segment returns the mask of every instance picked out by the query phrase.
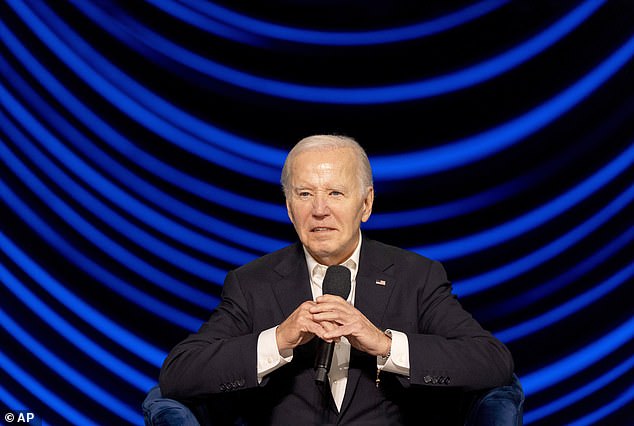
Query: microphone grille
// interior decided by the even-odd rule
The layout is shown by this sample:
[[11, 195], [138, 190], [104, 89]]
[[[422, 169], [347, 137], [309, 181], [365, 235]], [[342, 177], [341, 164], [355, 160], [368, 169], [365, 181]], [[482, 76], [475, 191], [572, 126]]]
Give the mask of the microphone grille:
[[351, 287], [351, 271], [346, 267], [342, 265], [334, 265], [328, 267], [322, 285], [323, 294], [330, 294], [339, 296], [346, 300], [350, 293]]

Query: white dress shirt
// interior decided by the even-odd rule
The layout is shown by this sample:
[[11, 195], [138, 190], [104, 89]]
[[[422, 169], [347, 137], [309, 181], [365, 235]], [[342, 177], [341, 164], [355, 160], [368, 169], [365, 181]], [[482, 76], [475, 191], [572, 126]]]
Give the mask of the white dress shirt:
[[[273, 327], [262, 332], [258, 338], [257, 353], [257, 370], [259, 383], [268, 374], [291, 361], [293, 356], [292, 350], [278, 351], [275, 331], [277, 327]], [[344, 397], [347, 382], [350, 354], [350, 344], [346, 338], [342, 337], [340, 342], [336, 343], [331, 368], [328, 374], [332, 395], [339, 410]], [[392, 334], [392, 343], [390, 356], [386, 359], [382, 357], [377, 357], [377, 369], [407, 376], [409, 375], [409, 346], [407, 336], [401, 332], [390, 330]], [[304, 248], [313, 297], [313, 300], [322, 295], [322, 284], [328, 266], [319, 264]], [[356, 277], [358, 270], [361, 242], [361, 235], [358, 245], [350, 258], [341, 264], [351, 270], [351, 290], [347, 301], [353, 305], [356, 287]]]

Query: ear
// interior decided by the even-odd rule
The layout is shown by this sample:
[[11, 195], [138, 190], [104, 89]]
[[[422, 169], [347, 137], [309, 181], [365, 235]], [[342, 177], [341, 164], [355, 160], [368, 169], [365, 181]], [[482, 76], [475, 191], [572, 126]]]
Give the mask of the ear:
[[290, 220], [293, 224], [294, 225], [295, 223], [289, 199], [287, 197], [286, 199], [286, 203], [287, 213]]
[[365, 198], [363, 202], [363, 210], [362, 219], [361, 217], [362, 222], [366, 222], [369, 219], [372, 212], [372, 208], [374, 199], [374, 192], [373, 187], [368, 187], [367, 193]]

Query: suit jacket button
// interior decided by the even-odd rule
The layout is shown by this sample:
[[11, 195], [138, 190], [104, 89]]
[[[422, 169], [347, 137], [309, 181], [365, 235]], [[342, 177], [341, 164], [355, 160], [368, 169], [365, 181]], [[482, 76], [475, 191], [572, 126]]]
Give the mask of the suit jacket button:
[[425, 375], [423, 379], [424, 383], [429, 384], [432, 380], [431, 376], [427, 375], [426, 377]]
[[226, 391], [226, 387], [225, 384], [221, 384], [220, 386], [220, 390], [223, 392]]
[[438, 382], [438, 377], [436, 376], [435, 375], [432, 379], [432, 384], [437, 384]]
[[445, 380], [445, 384], [448, 385], [450, 384], [450, 377], [446, 377]]
[[245, 380], [243, 379], [239, 379], [238, 381], [238, 385], [239, 387], [243, 387], [245, 384]]

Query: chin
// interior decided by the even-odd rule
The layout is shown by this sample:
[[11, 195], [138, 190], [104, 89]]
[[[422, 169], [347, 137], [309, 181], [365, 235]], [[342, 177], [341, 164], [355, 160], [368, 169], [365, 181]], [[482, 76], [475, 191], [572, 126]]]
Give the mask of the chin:
[[328, 247], [324, 247], [323, 245], [312, 245], [314, 246], [309, 246], [310, 251], [321, 257], [328, 257], [332, 254], [332, 250]]
[[333, 249], [332, 251], [330, 247], [325, 247], [322, 245], [317, 246], [313, 245], [312, 246], [308, 246], [309, 250], [313, 256], [314, 257], [318, 257], [321, 259], [329, 258], [333, 256]]

